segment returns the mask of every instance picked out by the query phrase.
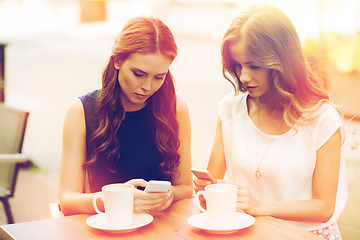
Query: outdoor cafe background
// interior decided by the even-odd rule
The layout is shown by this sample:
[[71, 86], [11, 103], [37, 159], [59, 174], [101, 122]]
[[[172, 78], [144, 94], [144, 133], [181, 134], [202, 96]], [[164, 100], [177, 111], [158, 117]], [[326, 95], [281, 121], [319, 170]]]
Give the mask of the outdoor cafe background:
[[[61, 152], [61, 136], [62, 124], [66, 108], [73, 99], [101, 86], [101, 76], [115, 36], [129, 18], [139, 15], [153, 15], [163, 20], [172, 30], [178, 43], [179, 53], [171, 68], [176, 80], [178, 94], [188, 103], [192, 126], [192, 159], [194, 167], [206, 167], [214, 135], [217, 116], [217, 102], [228, 92], [233, 90], [221, 74], [220, 45], [222, 36], [233, 18], [244, 8], [251, 4], [263, 2], [279, 6], [292, 20], [303, 43], [304, 49], [311, 62], [316, 65], [323, 76], [333, 101], [342, 105], [347, 118], [346, 122], [348, 132], [346, 146], [346, 155], [360, 156], [360, 125], [358, 119], [360, 115], [360, 97], [358, 93], [360, 89], [360, 2], [356, 0], [299, 0], [293, 1], [279, 0], [257, 1], [235, 0], [32, 0], [0, 0], [0, 62], [2, 67], [0, 77], [0, 100], [4, 99], [6, 104], [27, 110], [30, 114], [23, 150], [31, 159], [32, 167], [22, 170], [15, 194], [11, 201], [15, 222], [28, 221], [50, 217], [47, 202], [57, 201], [58, 175]], [[40, 183], [31, 190], [23, 190], [22, 186], [25, 180]], [[32, 205], [41, 198], [34, 193], [40, 193], [43, 200], [34, 211]], [[0, 216], [0, 225], [6, 223], [2, 210]], [[352, 116], [356, 116], [354, 121], [348, 122]], [[27, 201], [21, 200], [26, 195]]]

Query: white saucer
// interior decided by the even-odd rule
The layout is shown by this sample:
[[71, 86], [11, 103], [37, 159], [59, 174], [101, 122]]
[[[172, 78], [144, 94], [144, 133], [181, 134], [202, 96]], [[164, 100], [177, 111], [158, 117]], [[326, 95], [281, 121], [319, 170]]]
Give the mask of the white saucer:
[[154, 218], [150, 214], [144, 213], [134, 213], [133, 218], [133, 223], [132, 225], [128, 227], [118, 228], [112, 228], [107, 226], [106, 221], [104, 214], [98, 214], [91, 216], [87, 218], [86, 222], [89, 226], [93, 228], [110, 232], [115, 233], [123, 233], [133, 231], [148, 224], [152, 222]]
[[188, 218], [188, 223], [194, 227], [204, 230], [210, 233], [217, 234], [227, 234], [235, 232], [241, 229], [246, 228], [254, 224], [255, 223], [255, 219], [253, 216], [243, 213], [236, 212], [235, 215], [234, 224], [228, 228], [223, 229], [225, 228], [219, 229], [213, 228], [206, 222], [205, 217], [205, 213], [201, 213], [196, 215], [194, 215]]

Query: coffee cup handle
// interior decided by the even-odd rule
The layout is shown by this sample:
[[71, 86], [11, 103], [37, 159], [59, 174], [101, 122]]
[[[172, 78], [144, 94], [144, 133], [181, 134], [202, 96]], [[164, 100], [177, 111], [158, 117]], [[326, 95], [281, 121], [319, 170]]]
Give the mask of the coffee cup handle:
[[205, 199], [205, 191], [201, 190], [202, 191], [197, 192], [196, 197], [197, 201], [196, 201], [198, 206], [202, 213], [203, 212], [207, 212], [207, 210], [202, 207], [200, 203], [200, 198], [199, 200], [200, 195], [203, 195]]
[[101, 200], [104, 201], [104, 197], [102, 193], [98, 193], [94, 195], [93, 200], [93, 206], [95, 211], [99, 214], [104, 214], [104, 212], [100, 211], [97, 206], [97, 202], [96, 204], [98, 198], [99, 198], [103, 199]]

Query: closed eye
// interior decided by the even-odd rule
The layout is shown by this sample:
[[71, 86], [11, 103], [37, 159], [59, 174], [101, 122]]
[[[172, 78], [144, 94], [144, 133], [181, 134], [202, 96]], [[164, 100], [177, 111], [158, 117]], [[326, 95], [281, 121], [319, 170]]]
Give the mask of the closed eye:
[[158, 80], [163, 80], [165, 76], [155, 76], [155, 79]]
[[251, 65], [250, 64], [250, 68], [254, 70], [261, 68], [259, 66]]
[[145, 74], [142, 72], [137, 71], [133, 70], [132, 73], [133, 71], [134, 76], [139, 77], [143, 77]]
[[166, 75], [166, 73], [162, 74], [159, 74], [154, 76], [154, 79], [159, 80], [164, 80], [164, 79]]

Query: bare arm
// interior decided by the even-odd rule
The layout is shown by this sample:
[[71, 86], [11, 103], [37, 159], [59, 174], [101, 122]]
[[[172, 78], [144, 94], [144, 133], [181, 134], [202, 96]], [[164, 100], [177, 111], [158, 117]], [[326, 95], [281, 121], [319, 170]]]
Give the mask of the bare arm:
[[[223, 179], [226, 172], [226, 164], [225, 159], [223, 142], [222, 135], [222, 125], [220, 117], [219, 116], [217, 123], [216, 131], [214, 140], [207, 168], [212, 175], [217, 179]], [[197, 179], [195, 176], [194, 180], [195, 188], [195, 192], [198, 192], [199, 190], [203, 190], [205, 186], [211, 184], [211, 182], [207, 180]]]
[[185, 102], [178, 98], [177, 101], [177, 118], [179, 125], [179, 134], [180, 146], [178, 152], [180, 155], [180, 163], [178, 169], [179, 177], [175, 181], [171, 189], [174, 196], [174, 200], [176, 200], [191, 197], [193, 193], [193, 189], [192, 176], [190, 169], [191, 169], [191, 127], [188, 107]]
[[222, 123], [220, 118], [219, 116], [217, 123], [216, 131], [215, 136], [214, 142], [212, 148], [210, 157], [209, 162], [207, 168], [214, 176], [215, 178], [219, 179], [223, 179], [224, 176], [226, 171], [226, 164], [225, 160], [224, 149], [222, 133]]
[[[81, 101], [78, 99], [72, 103], [66, 114], [63, 127], [62, 146], [62, 155], [60, 173], [60, 203], [62, 211], [66, 215], [82, 213], [88, 213], [92, 214], [95, 213], [92, 206], [92, 200], [93, 194], [87, 194], [83, 193], [84, 189], [85, 176], [85, 172], [82, 167], [82, 166], [86, 159], [86, 139], [85, 120], [83, 107]], [[100, 202], [99, 207], [103, 208]]]
[[[82, 104], [80, 100], [76, 100], [67, 111], [63, 128], [63, 139], [62, 160], [60, 172], [60, 205], [65, 215], [84, 213], [95, 214], [92, 204], [92, 200], [94, 193], [84, 193], [85, 172], [82, 166], [86, 159], [86, 130], [84, 112]], [[180, 146], [178, 150], [180, 155], [180, 163], [178, 167], [179, 177], [169, 193], [148, 193], [140, 190], [136, 190], [135, 195], [135, 211], [154, 210], [162, 210], [167, 208], [173, 200], [181, 199], [192, 196], [192, 184], [190, 168], [191, 168], [190, 141], [190, 120], [187, 105], [180, 100], [177, 109], [177, 113], [179, 125], [179, 132]], [[129, 181], [132, 185], [146, 187], [147, 181], [140, 179], [134, 179]], [[103, 210], [103, 202], [98, 200], [98, 207]]]

